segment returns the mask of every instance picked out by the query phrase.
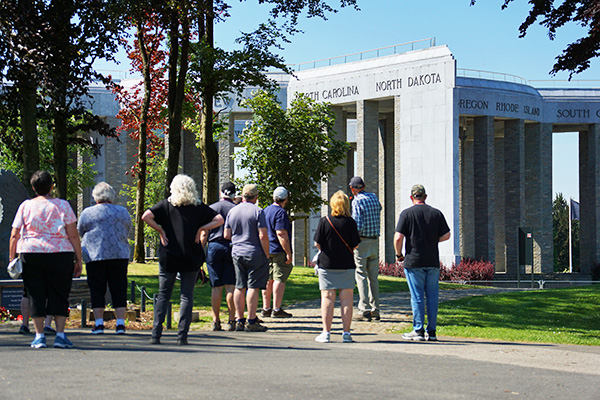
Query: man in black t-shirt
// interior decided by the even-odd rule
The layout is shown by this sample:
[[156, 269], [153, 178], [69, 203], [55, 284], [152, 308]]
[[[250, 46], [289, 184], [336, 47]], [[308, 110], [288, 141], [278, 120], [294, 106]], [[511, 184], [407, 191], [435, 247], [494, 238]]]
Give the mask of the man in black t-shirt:
[[[406, 340], [422, 341], [426, 340], [437, 341], [436, 331], [439, 289], [439, 256], [438, 243], [450, 239], [450, 230], [442, 213], [438, 210], [425, 204], [426, 195], [425, 188], [418, 184], [412, 187], [410, 197], [414, 205], [403, 211], [400, 215], [394, 239], [394, 246], [398, 263], [404, 260], [404, 269], [411, 296], [411, 305], [413, 313], [413, 331], [402, 336]], [[427, 304], [427, 333], [424, 328], [425, 300]], [[401, 253], [404, 242], [406, 251], [405, 256]]]

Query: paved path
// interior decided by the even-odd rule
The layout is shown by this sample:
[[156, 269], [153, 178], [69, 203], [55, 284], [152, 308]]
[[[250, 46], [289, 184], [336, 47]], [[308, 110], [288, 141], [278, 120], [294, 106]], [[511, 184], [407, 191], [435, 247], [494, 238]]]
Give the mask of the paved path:
[[[0, 399], [107, 399], [114, 398], [137, 399], [171, 398], [175, 399], [220, 398], [234, 399], [329, 398], [368, 399], [393, 398], [418, 399], [548, 399], [553, 398], [600, 399], [600, 347], [497, 342], [485, 340], [441, 338], [440, 342], [404, 342], [398, 335], [380, 333], [384, 330], [409, 321], [406, 294], [384, 295], [387, 312], [382, 323], [353, 323], [355, 343], [343, 344], [338, 329], [329, 344], [316, 343], [313, 338], [320, 329], [318, 302], [307, 302], [290, 309], [296, 316], [290, 320], [265, 320], [270, 332], [263, 333], [195, 331], [191, 334], [189, 347], [175, 346], [175, 334], [171, 331], [164, 336], [162, 346], [148, 345], [149, 331], [131, 331], [125, 336], [110, 334], [95, 337], [83, 330], [70, 330], [69, 335], [77, 347], [69, 350], [49, 349], [34, 350], [27, 347], [32, 337], [18, 335], [14, 329], [0, 331]], [[442, 291], [443, 298], [468, 294]]]

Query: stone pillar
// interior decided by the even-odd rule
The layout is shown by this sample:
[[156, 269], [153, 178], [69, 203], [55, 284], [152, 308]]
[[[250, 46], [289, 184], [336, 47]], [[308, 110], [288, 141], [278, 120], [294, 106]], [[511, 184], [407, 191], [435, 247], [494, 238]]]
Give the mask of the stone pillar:
[[381, 129], [381, 138], [379, 152], [383, 155], [382, 160], [379, 165], [380, 182], [379, 187], [380, 198], [383, 208], [381, 216], [380, 257], [384, 262], [391, 263], [395, 262], [395, 251], [393, 245], [393, 240], [397, 218], [395, 214], [395, 195], [393, 182], [395, 177], [394, 148], [394, 115], [389, 113], [380, 125]]
[[507, 120], [504, 124], [504, 133], [505, 137], [504, 148], [504, 191], [505, 205], [504, 216], [505, 214], [504, 232], [506, 251], [506, 272], [511, 275], [516, 274], [518, 266], [518, 227], [524, 226], [524, 201], [525, 197], [524, 184], [524, 120]]
[[235, 116], [233, 112], [229, 114], [228, 130], [222, 134], [218, 142], [219, 166], [219, 188], [226, 182], [233, 180], [234, 170], [234, 163], [233, 159], [234, 149], [234, 138]]
[[[328, 202], [331, 197], [336, 191], [341, 190], [347, 193], [349, 177], [347, 175], [347, 160], [345, 160], [343, 165], [336, 168], [333, 175], [326, 181], [321, 182], [321, 197]], [[331, 107], [335, 114], [335, 121], [334, 130], [336, 133], [335, 138], [336, 140], [347, 141], [347, 113], [340, 107], [331, 106]], [[324, 205], [321, 209], [321, 215], [324, 216], [329, 213], [329, 209], [328, 205]]]
[[402, 211], [402, 199], [406, 196], [407, 198], [411, 194], [402, 192], [402, 171], [401, 156], [402, 142], [401, 138], [402, 134], [402, 120], [401, 116], [402, 100], [401, 96], [396, 96], [394, 99], [394, 117], [393, 121], [394, 125], [393, 133], [394, 137], [393, 153], [394, 161], [394, 181], [393, 181], [395, 197], [396, 198], [394, 207], [396, 217], [398, 217]]
[[[505, 233], [505, 201], [504, 190], [505, 186], [504, 177], [504, 149], [505, 141], [504, 137], [495, 135], [494, 140], [495, 155], [494, 156], [495, 172], [494, 176], [495, 184], [495, 191], [497, 194], [495, 201], [494, 217], [495, 227], [495, 273], [506, 273], [506, 256]], [[503, 128], [503, 122], [496, 122], [496, 131]]]
[[580, 196], [580, 272], [583, 274], [591, 274], [594, 268], [600, 261], [600, 140], [600, 124], [590, 124], [587, 131], [579, 132]]
[[181, 161], [181, 172], [193, 178], [196, 184], [199, 196], [202, 197], [203, 179], [203, 171], [201, 151], [196, 145], [196, 135], [192, 132], [186, 130], [182, 130], [181, 135], [182, 144], [180, 153]]
[[380, 138], [379, 133], [378, 102], [360, 100], [356, 102], [357, 114], [357, 131], [356, 135], [357, 149], [356, 158], [357, 156], [357, 170], [355, 174], [362, 177], [365, 183], [367, 191], [377, 193], [379, 185], [379, 146]]
[[[553, 261], [552, 254], [547, 251], [552, 248], [552, 224], [547, 222], [552, 220], [552, 198], [552, 173], [551, 169], [552, 159], [551, 149], [552, 144], [551, 140], [552, 124], [529, 123], [525, 125], [525, 210], [525, 226], [532, 227], [534, 245], [534, 272], [538, 273], [545, 272], [553, 272]], [[550, 240], [550, 246], [547, 245]]]
[[475, 239], [474, 198], [474, 182], [473, 180], [474, 166], [473, 158], [474, 154], [473, 137], [474, 133], [473, 124], [461, 126], [459, 148], [460, 156], [459, 163], [460, 173], [459, 181], [460, 188], [459, 195], [460, 241], [460, 254], [462, 258], [475, 258]]
[[473, 170], [474, 210], [474, 248], [475, 258], [490, 261], [495, 261], [495, 242], [494, 205], [495, 193], [494, 188], [495, 184], [494, 179], [494, 117], [486, 116], [474, 117], [473, 158], [474, 166]]

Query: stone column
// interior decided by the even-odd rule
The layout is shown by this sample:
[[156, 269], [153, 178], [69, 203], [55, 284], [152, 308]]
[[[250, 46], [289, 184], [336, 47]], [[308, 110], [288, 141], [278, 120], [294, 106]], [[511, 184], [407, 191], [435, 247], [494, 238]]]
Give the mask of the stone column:
[[382, 129], [379, 151], [383, 156], [379, 166], [379, 174], [381, 178], [379, 186], [380, 200], [383, 207], [381, 218], [380, 252], [382, 260], [388, 263], [395, 263], [395, 254], [393, 244], [393, 239], [395, 231], [395, 227], [398, 215], [395, 214], [395, 201], [394, 180], [395, 176], [394, 149], [394, 115], [389, 113], [380, 125]]
[[182, 144], [180, 154], [181, 161], [180, 165], [182, 165], [181, 172], [193, 178], [196, 184], [200, 196], [202, 197], [203, 179], [203, 171], [201, 151], [196, 145], [196, 137], [194, 133], [183, 129], [181, 134], [182, 138]]
[[474, 165], [473, 171], [474, 209], [474, 248], [475, 258], [490, 261], [495, 261], [495, 244], [494, 203], [495, 195], [494, 186], [494, 117], [486, 116], [474, 117], [473, 159]]
[[360, 100], [356, 102], [357, 114], [357, 131], [356, 135], [357, 149], [356, 158], [357, 156], [357, 170], [355, 174], [362, 177], [365, 182], [366, 190], [377, 193], [379, 185], [379, 144], [380, 140], [379, 131], [378, 106], [378, 102]]
[[504, 232], [506, 251], [506, 272], [511, 275], [516, 274], [518, 266], [518, 227], [524, 226], [524, 201], [525, 197], [524, 182], [524, 120], [507, 120], [504, 124], [504, 133], [505, 137], [504, 148], [504, 191], [505, 205], [504, 216], [505, 214]]
[[594, 268], [600, 261], [600, 148], [600, 124], [590, 124], [587, 131], [579, 132], [580, 196], [580, 272], [583, 274], [591, 274]]
[[[347, 175], [347, 158], [342, 165], [336, 168], [333, 175], [326, 181], [321, 182], [321, 197], [327, 202], [335, 192], [342, 189], [346, 194], [347, 192], [349, 178]], [[335, 122], [334, 129], [336, 133], [335, 138], [336, 140], [347, 141], [347, 125], [346, 121], [347, 117], [347, 113], [340, 107], [331, 106], [331, 107], [335, 114]], [[328, 205], [324, 205], [321, 209], [321, 215], [324, 216], [329, 213], [329, 209]]]
[[[494, 219], [495, 224], [495, 273], [506, 273], [506, 256], [505, 233], [505, 220], [504, 171], [504, 147], [505, 141], [504, 137], [496, 134], [494, 138], [494, 142], [495, 154], [494, 158], [495, 168], [495, 191], [497, 194], [495, 201]], [[504, 129], [502, 121], [495, 124], [497, 131]]]
[[474, 132], [473, 125], [471, 124], [458, 128], [461, 129], [459, 147], [460, 156], [459, 163], [460, 173], [459, 182], [460, 186], [459, 197], [460, 239], [460, 255], [464, 258], [475, 258], [475, 237], [474, 233], [475, 229], [474, 214], [474, 184], [473, 180], [474, 166], [473, 158], [474, 154], [474, 146], [473, 138]]
[[410, 193], [406, 193], [402, 192], [402, 183], [401, 146], [402, 143], [401, 138], [402, 133], [401, 126], [402, 128], [401, 109], [402, 105], [401, 100], [402, 100], [401, 96], [396, 96], [394, 99], [394, 117], [393, 121], [394, 125], [393, 133], [394, 137], [393, 147], [394, 169], [394, 181], [393, 181], [395, 197], [395, 202], [394, 206], [395, 210], [395, 216], [398, 217], [402, 211], [402, 198], [410, 196]]
[[234, 137], [235, 117], [235, 113], [231, 112], [229, 115], [228, 126], [227, 132], [224, 132], [221, 136], [218, 142], [219, 172], [219, 189], [226, 182], [233, 180], [234, 170], [234, 163], [233, 159], [234, 149]]
[[548, 254], [548, 239], [550, 242], [550, 248], [552, 248], [552, 232], [552, 224], [547, 222], [552, 220], [551, 208], [552, 182], [551, 165], [552, 161], [551, 146], [551, 139], [552, 128], [551, 124], [530, 123], [525, 125], [525, 182], [525, 226], [532, 226], [534, 253], [534, 272], [538, 273], [545, 272], [553, 272], [553, 261], [552, 254]]

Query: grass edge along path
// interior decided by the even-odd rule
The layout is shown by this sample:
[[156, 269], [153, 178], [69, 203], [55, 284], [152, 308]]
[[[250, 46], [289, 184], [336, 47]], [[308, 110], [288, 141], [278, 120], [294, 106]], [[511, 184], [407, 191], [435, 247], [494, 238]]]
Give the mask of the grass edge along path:
[[[600, 285], [561, 289], [549, 289], [519, 292], [504, 293], [482, 296], [474, 296], [441, 303], [438, 315], [438, 335], [444, 336], [528, 342], [587, 345], [600, 345]], [[286, 287], [284, 306], [319, 298], [318, 281], [312, 268], [295, 266]], [[145, 264], [130, 264], [128, 280], [136, 280], [137, 286], [146, 286], [151, 295], [158, 291], [158, 264], [154, 262]], [[380, 293], [408, 291], [405, 279], [379, 275]], [[194, 309], [210, 310], [210, 284], [196, 287], [194, 299]], [[462, 285], [440, 282], [440, 290], [472, 289], [477, 287], [471, 285]], [[177, 310], [179, 299], [179, 285], [176, 284], [172, 299]], [[210, 319], [203, 318], [204, 324]], [[139, 292], [136, 296], [139, 305]]]

